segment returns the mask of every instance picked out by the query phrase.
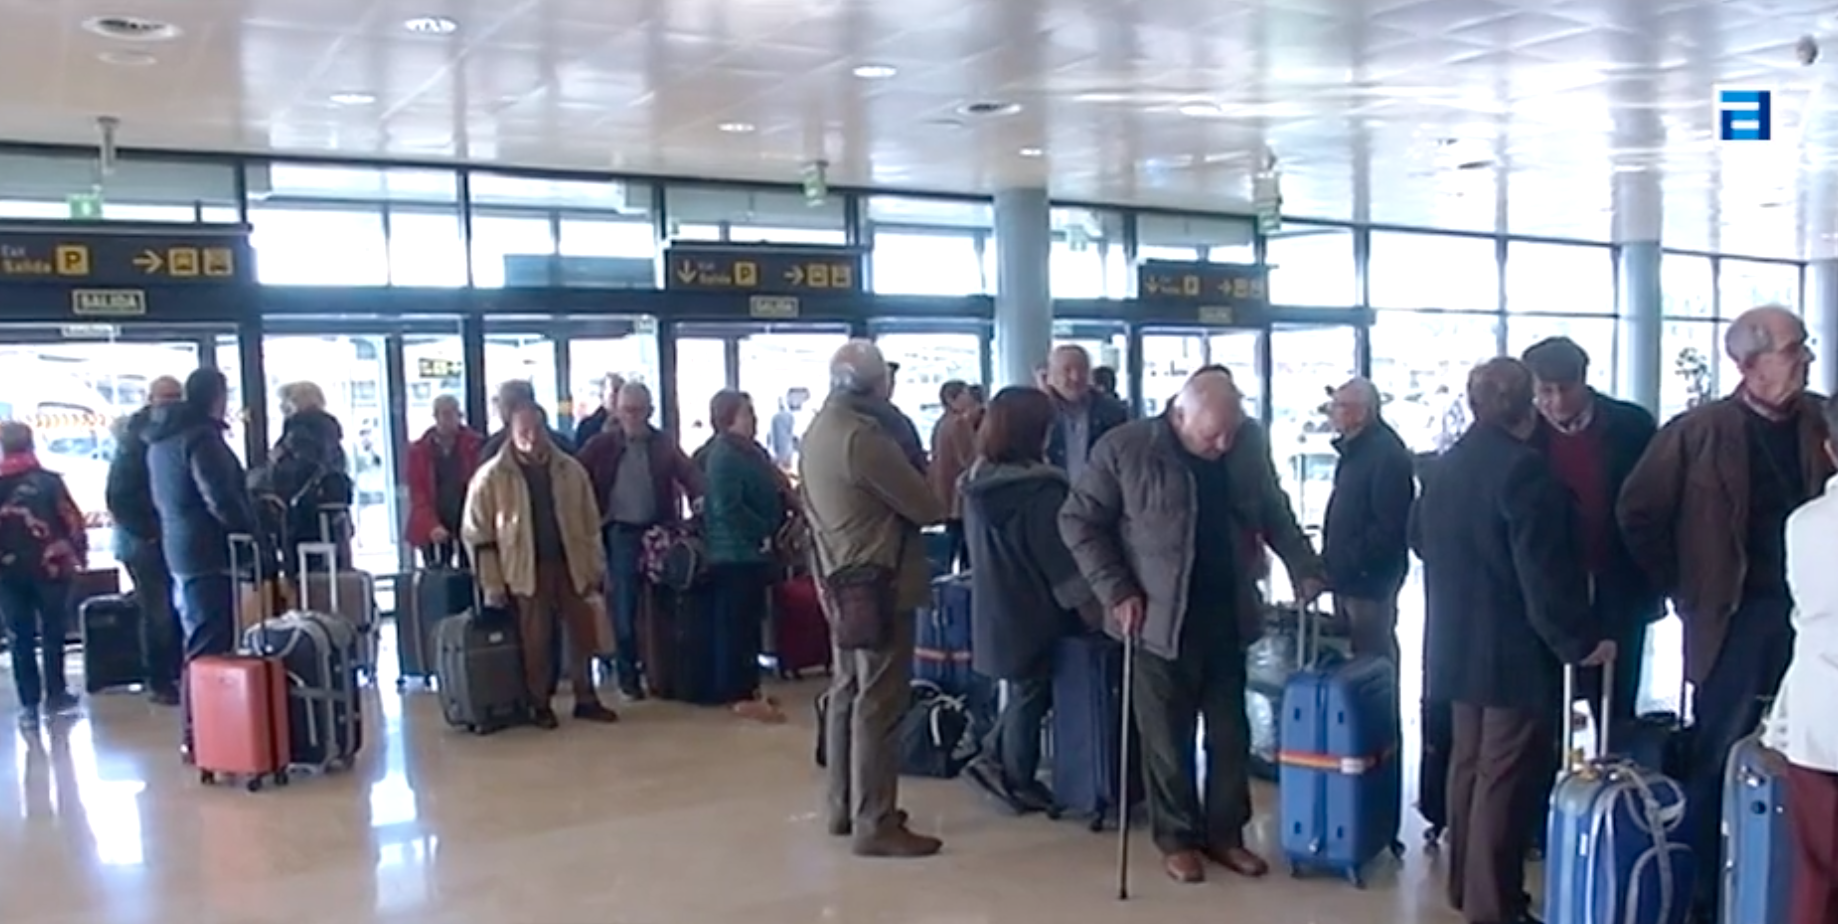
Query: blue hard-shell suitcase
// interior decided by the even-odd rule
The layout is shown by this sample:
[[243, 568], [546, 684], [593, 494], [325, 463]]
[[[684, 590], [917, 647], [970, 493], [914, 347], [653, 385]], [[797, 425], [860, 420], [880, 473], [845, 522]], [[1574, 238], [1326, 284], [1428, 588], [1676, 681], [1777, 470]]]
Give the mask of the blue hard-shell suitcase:
[[1791, 886], [1792, 854], [1790, 823], [1786, 813], [1786, 783], [1768, 766], [1759, 733], [1743, 739], [1732, 748], [1727, 765], [1723, 798], [1722, 841], [1722, 924], [1771, 924], [1787, 920]]
[[[1056, 644], [1052, 682], [1054, 707], [1050, 717], [1052, 782], [1057, 816], [1086, 821], [1095, 832], [1116, 820], [1123, 799], [1139, 800], [1143, 791], [1138, 762], [1131, 765], [1127, 782], [1119, 779], [1121, 734], [1126, 730], [1121, 712], [1124, 650], [1121, 644], [1103, 635], [1093, 634], [1064, 638]], [[1132, 754], [1140, 754], [1140, 748], [1132, 747]], [[1128, 732], [1134, 734], [1133, 721]]]
[[1397, 838], [1402, 818], [1402, 776], [1399, 749], [1400, 736], [1395, 669], [1387, 659], [1358, 656], [1345, 662], [1334, 659], [1294, 674], [1285, 687], [1280, 720], [1279, 789], [1282, 847], [1293, 875], [1322, 871], [1338, 873], [1363, 889], [1363, 868], [1383, 852], [1403, 853]]
[[[1544, 916], [1552, 924], [1680, 924], [1687, 919], [1698, 864], [1683, 839], [1685, 799], [1682, 787], [1669, 777], [1625, 758], [1606, 756], [1606, 743], [1599, 743], [1597, 757], [1565, 772], [1553, 791], [1546, 839]], [[1564, 702], [1573, 702], [1574, 671], [1566, 667]]]
[[972, 630], [971, 581], [968, 574], [945, 576], [931, 582], [932, 604], [917, 614], [913, 677], [936, 685], [949, 695], [962, 696], [970, 694], [976, 684], [972, 663]]

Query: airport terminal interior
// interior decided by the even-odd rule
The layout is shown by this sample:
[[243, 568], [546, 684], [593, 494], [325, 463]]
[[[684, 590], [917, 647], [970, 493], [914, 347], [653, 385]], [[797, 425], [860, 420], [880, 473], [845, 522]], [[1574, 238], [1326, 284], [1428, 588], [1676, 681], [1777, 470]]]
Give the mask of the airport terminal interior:
[[[407, 570], [405, 456], [443, 394], [457, 396], [479, 429], [497, 430], [490, 394], [501, 381], [526, 379], [563, 432], [597, 409], [606, 373], [653, 386], [657, 423], [692, 448], [709, 438], [709, 397], [736, 387], [801, 431], [828, 391], [827, 357], [851, 337], [871, 337], [900, 368], [895, 402], [929, 435], [944, 381], [1022, 385], [1053, 344], [1084, 345], [1138, 415], [1155, 414], [1202, 365], [1233, 369], [1301, 523], [1318, 531], [1336, 465], [1325, 391], [1361, 374], [1380, 388], [1384, 416], [1416, 453], [1443, 450], [1463, 431], [1466, 374], [1479, 361], [1564, 334], [1590, 352], [1590, 383], [1669, 417], [1734, 387], [1720, 337], [1734, 314], [1773, 302], [1803, 315], [1816, 352], [1838, 339], [1838, 74], [1817, 43], [1838, 33], [1838, 8], [1808, 0], [646, 0], [638, 2], [399, 0], [0, 1], [0, 415], [34, 424], [41, 460], [64, 475], [89, 522], [92, 568], [114, 568], [103, 488], [118, 419], [145, 404], [152, 379], [214, 365], [231, 381], [231, 446], [254, 462], [277, 437], [282, 383], [315, 381], [340, 421], [356, 485], [354, 563], [377, 578], [381, 670], [364, 695], [369, 739], [353, 771], [259, 793], [204, 785], [179, 761], [177, 715], [133, 691], [99, 691], [42, 726], [0, 734], [0, 915], [5, 924], [304, 924], [360, 921], [549, 924], [1001, 924], [1245, 920], [1323, 924], [1453, 921], [1411, 801], [1423, 607], [1418, 577], [1403, 592], [1406, 854], [1377, 863], [1364, 890], [1331, 878], [1167, 882], [1145, 832], [1135, 836], [1132, 899], [1115, 898], [1116, 838], [1072, 823], [1005, 816], [961, 781], [904, 781], [914, 829], [945, 838], [941, 856], [907, 863], [858, 859], [823, 829], [811, 707], [824, 678], [770, 682], [792, 721], [777, 727], [665, 702], [620, 703], [621, 723], [473, 737], [448, 728], [424, 684], [396, 682], [392, 615]], [[1675, 708], [1682, 685], [1682, 631], [1670, 616], [1651, 633], [1640, 689], [1651, 708]], [[1252, 844], [1275, 860], [1274, 788], [1258, 782]], [[1733, 123], [1720, 94], [1732, 87], [1764, 95]], [[1813, 388], [1830, 392], [1838, 366], [1819, 356]], [[1278, 567], [1267, 596], [1293, 597]]]

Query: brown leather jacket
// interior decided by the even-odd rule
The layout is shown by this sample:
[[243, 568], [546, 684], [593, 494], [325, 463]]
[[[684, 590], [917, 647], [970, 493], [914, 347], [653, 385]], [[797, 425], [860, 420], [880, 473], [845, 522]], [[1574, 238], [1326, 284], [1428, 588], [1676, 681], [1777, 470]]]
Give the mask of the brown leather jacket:
[[959, 480], [975, 459], [977, 425], [975, 419], [967, 414], [948, 411], [935, 424], [932, 436], [930, 465], [927, 470], [927, 477], [935, 493], [945, 505], [948, 519], [962, 519], [959, 491]]
[[[1662, 427], [1623, 485], [1616, 513], [1630, 552], [1662, 592], [1672, 598], [1686, 628], [1685, 650], [1687, 677], [1701, 683], [1713, 667], [1741, 598], [1748, 565], [1746, 543], [1750, 496], [1749, 450], [1742, 399], [1733, 395], [1683, 413]], [[1827, 431], [1820, 413], [1824, 398], [1808, 393], [1799, 403], [1801, 465], [1808, 499], [1819, 495], [1834, 469], [1825, 451]]]

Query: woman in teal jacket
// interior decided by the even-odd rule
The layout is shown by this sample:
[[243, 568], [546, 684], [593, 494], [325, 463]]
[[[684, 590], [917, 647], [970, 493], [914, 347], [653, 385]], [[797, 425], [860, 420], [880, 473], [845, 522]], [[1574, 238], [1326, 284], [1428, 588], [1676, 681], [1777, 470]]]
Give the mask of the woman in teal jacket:
[[767, 452], [756, 442], [757, 420], [748, 394], [725, 389], [711, 400], [710, 421], [716, 432], [700, 455], [708, 485], [704, 499], [705, 538], [709, 565], [711, 620], [716, 632], [717, 676], [737, 714], [771, 723], [785, 720], [775, 704], [761, 695], [758, 659], [767, 592], [775, 574], [772, 541], [786, 514], [783, 484]]

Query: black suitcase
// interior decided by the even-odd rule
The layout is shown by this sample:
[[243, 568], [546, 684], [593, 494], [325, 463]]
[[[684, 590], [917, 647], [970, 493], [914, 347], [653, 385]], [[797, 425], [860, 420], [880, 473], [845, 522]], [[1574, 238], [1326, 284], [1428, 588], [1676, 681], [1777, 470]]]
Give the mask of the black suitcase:
[[[1421, 705], [1421, 732], [1417, 809], [1426, 823], [1425, 842], [1435, 844], [1448, 824], [1447, 801], [1447, 784], [1453, 736], [1452, 705], [1446, 701], [1434, 701], [1425, 697]], [[1539, 804], [1541, 816], [1544, 803]]]
[[78, 609], [86, 692], [93, 694], [107, 690], [146, 684], [148, 671], [142, 647], [141, 631], [144, 615], [133, 595], [110, 594], [86, 599]]
[[[1120, 643], [1098, 634], [1064, 638], [1056, 646], [1053, 679], [1053, 710], [1051, 718], [1052, 782], [1059, 817], [1071, 817], [1086, 821], [1094, 832], [1117, 819], [1123, 798], [1139, 801], [1143, 792], [1139, 761], [1132, 761], [1127, 782], [1119, 779], [1121, 734], [1126, 730], [1121, 713], [1124, 651]], [[1140, 748], [1132, 743], [1132, 755], [1140, 755]], [[1128, 733], [1135, 735], [1134, 721], [1128, 724]]]
[[469, 611], [476, 597], [473, 573], [444, 566], [416, 571], [406, 575], [407, 593], [397, 611], [396, 642], [399, 667], [398, 689], [411, 680], [430, 680], [437, 674], [436, 627], [445, 619]]
[[669, 661], [661, 670], [651, 670], [650, 674], [655, 693], [659, 698], [699, 705], [727, 705], [739, 697], [724, 681], [719, 649], [724, 637], [731, 638], [732, 633], [720, 632], [712, 597], [705, 585], [691, 590], [679, 590], [659, 595], [658, 606], [667, 608], [667, 616], [653, 624], [665, 635], [656, 647], [658, 657]]

